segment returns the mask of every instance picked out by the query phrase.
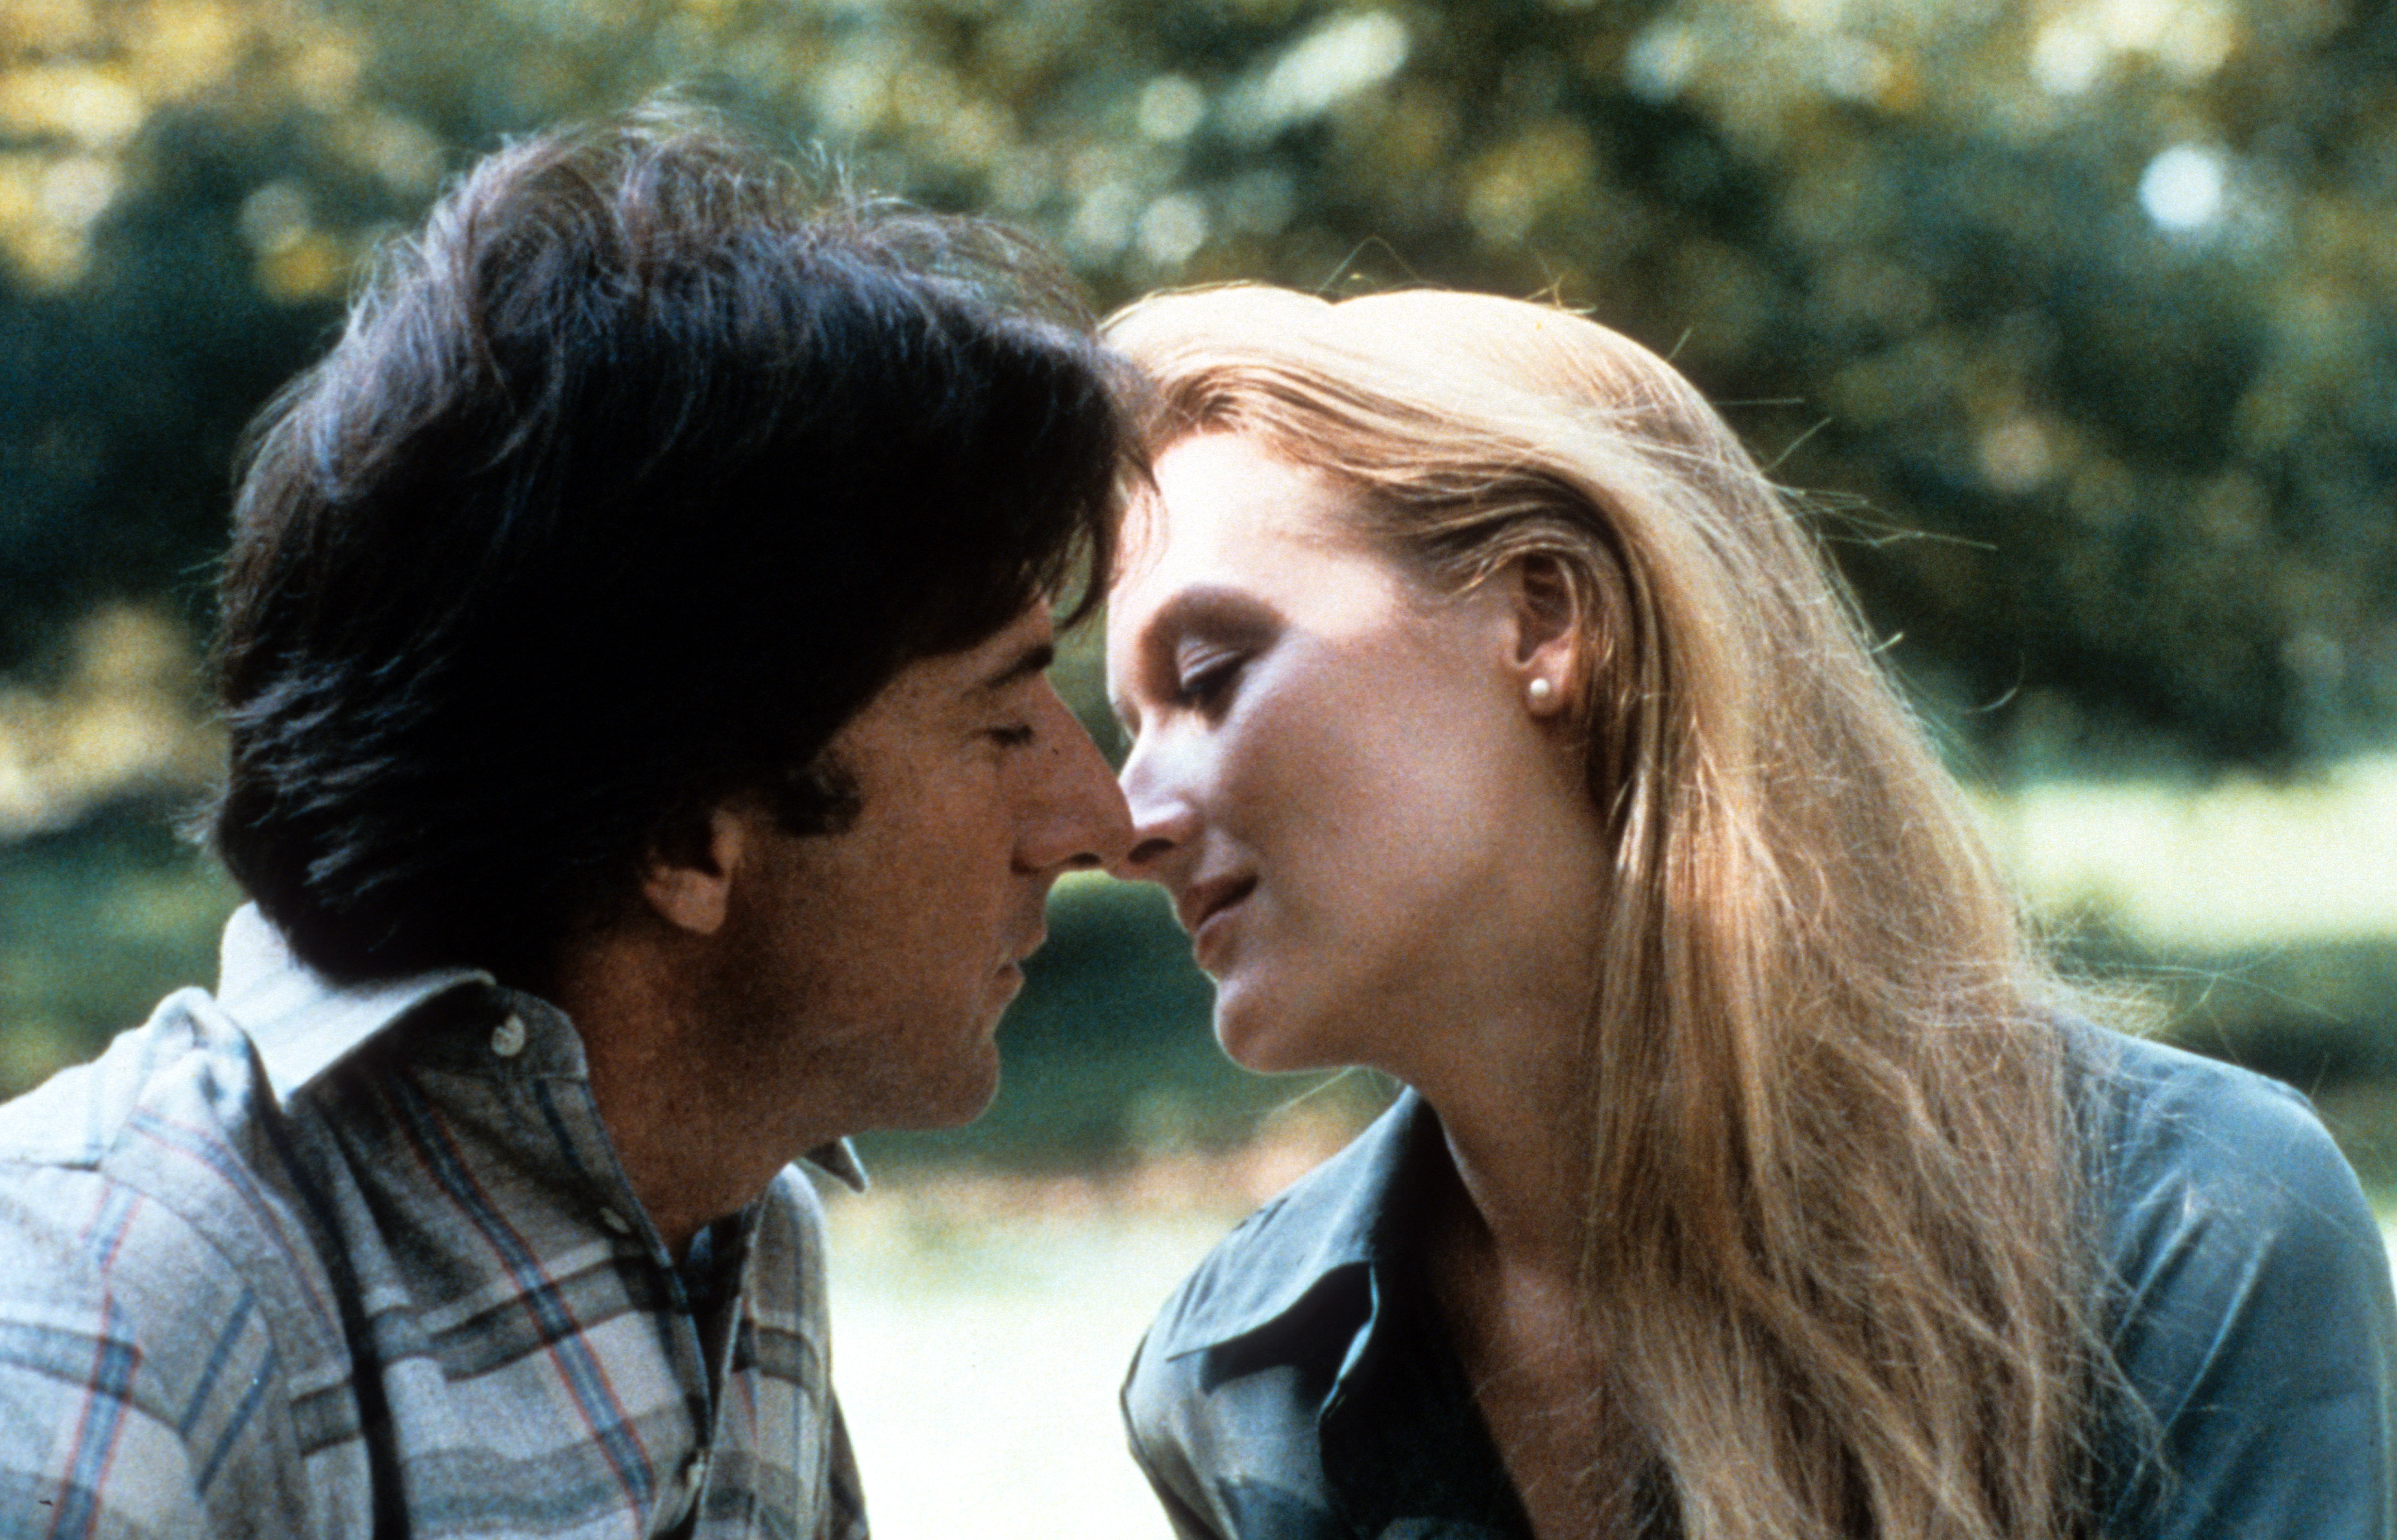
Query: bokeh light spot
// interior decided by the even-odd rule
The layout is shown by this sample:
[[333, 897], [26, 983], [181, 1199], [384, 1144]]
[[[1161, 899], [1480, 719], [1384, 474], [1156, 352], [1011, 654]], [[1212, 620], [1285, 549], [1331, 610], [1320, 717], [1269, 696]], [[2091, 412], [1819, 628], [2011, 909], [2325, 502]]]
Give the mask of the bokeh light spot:
[[1141, 217], [1136, 239], [1144, 255], [1160, 267], [1180, 267], [1204, 244], [1208, 231], [1207, 214], [1198, 198], [1179, 193], [1157, 199]]
[[1687, 27], [1669, 22], [1659, 22], [1641, 33], [1627, 51], [1623, 69], [1626, 86], [1636, 95], [1649, 101], [1661, 102], [1674, 99], [1695, 73], [1702, 58], [1698, 40]]
[[1157, 76], [1145, 87], [1137, 106], [1137, 122], [1145, 138], [1160, 142], [1177, 142], [1193, 133], [1204, 117], [1207, 102], [1203, 90], [1185, 76], [1169, 74]]
[[2079, 96], [2087, 93], [2102, 75], [2109, 60], [2109, 51], [2102, 41], [2084, 28], [2071, 21], [2055, 21], [2041, 30], [2032, 49], [2029, 64], [2033, 80], [2051, 96]]
[[41, 176], [40, 201], [45, 211], [60, 223], [79, 231], [92, 224], [111, 203], [117, 186], [117, 172], [111, 162], [95, 156], [78, 155], [58, 160]]
[[0, 127], [28, 136], [58, 133], [90, 147], [113, 147], [128, 139], [145, 118], [147, 108], [139, 92], [110, 70], [84, 64], [60, 64], [23, 69], [0, 75]]
[[1977, 453], [1985, 478], [1994, 490], [2010, 495], [2023, 495], [2035, 490], [2052, 478], [2057, 468], [2057, 457], [2048, 434], [2034, 419], [2018, 415], [1994, 426], [1981, 435]]
[[2138, 194], [2142, 207], [2158, 228], [2172, 233], [2190, 233], [2209, 225], [2222, 215], [2226, 200], [2228, 177], [2223, 156], [2215, 150], [2183, 143], [2164, 150], [2150, 161], [2140, 178]]
[[1386, 81], [1404, 64], [1412, 40], [1404, 21], [1385, 11], [1373, 11], [1334, 20], [1305, 35], [1276, 59], [1263, 74], [1239, 92], [1227, 114], [1238, 135], [1252, 141], [1262, 141], [1285, 127], [1319, 117], [1345, 100]]
[[280, 181], [260, 187], [244, 200], [236, 221], [246, 242], [261, 257], [270, 257], [294, 247], [308, 234], [311, 223], [310, 203], [305, 189], [289, 181]]
[[1087, 259], [1113, 256], [1130, 243], [1138, 199], [1132, 189], [1123, 182], [1108, 181], [1086, 193], [1077, 208], [1067, 234], [1071, 246]]

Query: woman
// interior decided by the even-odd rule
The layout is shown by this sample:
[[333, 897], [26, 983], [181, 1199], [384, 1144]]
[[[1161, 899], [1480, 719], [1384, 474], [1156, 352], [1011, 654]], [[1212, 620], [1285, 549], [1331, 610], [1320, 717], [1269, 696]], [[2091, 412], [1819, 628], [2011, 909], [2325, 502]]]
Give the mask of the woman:
[[1155, 491], [1135, 506], [1109, 614], [1108, 671], [1134, 746], [1123, 772], [1138, 841], [1124, 873], [1163, 883], [1218, 989], [1217, 1031], [1233, 1058], [1261, 1071], [1363, 1064], [1410, 1088], [1374, 1128], [1230, 1236], [1165, 1306], [1125, 1389], [1135, 1453], [1185, 1535], [1752, 1536], [2388, 1535], [2392, 1319], [2387, 1263], [2355, 1181], [2298, 1097], [2257, 1078], [2084, 1025], [2025, 935], [1948, 779], [1890, 687], [1811, 541], [1704, 400], [1652, 354], [1568, 312], [1481, 296], [1411, 291], [1339, 303], [1247, 286], [1149, 300], [1117, 318], [1110, 335], [1154, 376]]

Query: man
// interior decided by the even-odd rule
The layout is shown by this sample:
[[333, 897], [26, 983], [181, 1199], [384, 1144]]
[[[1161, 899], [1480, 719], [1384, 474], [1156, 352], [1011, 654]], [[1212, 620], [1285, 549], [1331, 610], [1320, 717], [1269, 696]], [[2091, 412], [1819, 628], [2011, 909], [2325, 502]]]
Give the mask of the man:
[[797, 1157], [855, 1183], [845, 1134], [971, 1119], [996, 1086], [994, 1034], [1060, 872], [1120, 857], [1127, 822], [1104, 761], [1046, 681], [1051, 598], [1103, 570], [1128, 438], [1109, 365], [1049, 264], [991, 227], [868, 206], [809, 215], [788, 172], [703, 123], [666, 114], [529, 141], [478, 166], [369, 285], [330, 355], [267, 409], [248, 446], [221, 598], [220, 685], [232, 757], [212, 841], [253, 903], [228, 928], [220, 988], [179, 992], [104, 1055], [0, 1111], [0, 1534], [862, 1535], [865, 1522], [828, 1377], [819, 1212]]

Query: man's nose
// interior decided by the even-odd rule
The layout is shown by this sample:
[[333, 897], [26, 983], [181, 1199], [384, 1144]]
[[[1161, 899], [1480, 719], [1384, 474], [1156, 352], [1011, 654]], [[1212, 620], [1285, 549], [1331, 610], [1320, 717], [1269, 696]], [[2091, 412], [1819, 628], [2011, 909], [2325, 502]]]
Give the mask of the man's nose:
[[1124, 798], [1101, 751], [1082, 725], [1051, 689], [1041, 710], [1049, 719], [1041, 724], [1043, 763], [1036, 807], [1018, 846], [1018, 864], [1027, 870], [1111, 868], [1122, 860], [1131, 844], [1131, 824]]

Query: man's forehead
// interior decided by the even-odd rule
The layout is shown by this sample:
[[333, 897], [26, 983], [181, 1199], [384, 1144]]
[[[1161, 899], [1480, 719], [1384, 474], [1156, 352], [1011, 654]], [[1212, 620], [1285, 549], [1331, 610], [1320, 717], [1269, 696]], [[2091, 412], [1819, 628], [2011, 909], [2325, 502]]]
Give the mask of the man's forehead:
[[907, 732], [969, 721], [998, 705], [1011, 690], [1041, 676], [1054, 657], [1053, 628], [1045, 607], [1029, 611], [981, 642], [961, 650], [917, 658], [902, 666], [840, 730], [854, 750], [862, 740], [891, 730]]
[[999, 631], [961, 651], [922, 659], [903, 671], [902, 678], [913, 673], [922, 684], [942, 694], [961, 698], [995, 696], [1044, 673], [1054, 660], [1054, 626], [1045, 603], [1036, 603]]

